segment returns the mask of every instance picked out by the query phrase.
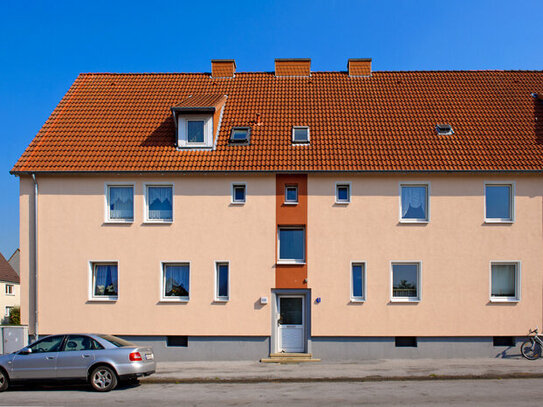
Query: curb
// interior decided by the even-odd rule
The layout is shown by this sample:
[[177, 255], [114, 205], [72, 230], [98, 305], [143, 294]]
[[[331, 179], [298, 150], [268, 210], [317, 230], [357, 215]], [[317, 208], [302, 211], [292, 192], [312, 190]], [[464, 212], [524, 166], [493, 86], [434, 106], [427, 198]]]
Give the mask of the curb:
[[152, 377], [139, 380], [141, 384], [242, 384], [265, 383], [301, 383], [324, 382], [373, 382], [396, 381], [424, 381], [447, 380], [491, 380], [514, 379], [536, 379], [543, 378], [543, 373], [507, 373], [503, 374], [487, 374], [477, 375], [473, 374], [461, 375], [441, 375], [433, 374], [422, 376], [378, 376], [344, 377], [286, 378], [268, 377], [253, 377], [225, 379], [218, 378], [168, 378]]

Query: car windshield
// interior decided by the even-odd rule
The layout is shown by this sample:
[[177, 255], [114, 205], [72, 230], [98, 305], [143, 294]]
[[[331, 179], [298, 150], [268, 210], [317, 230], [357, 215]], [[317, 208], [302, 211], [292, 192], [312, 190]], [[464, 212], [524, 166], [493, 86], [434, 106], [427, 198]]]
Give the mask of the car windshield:
[[112, 335], [97, 335], [101, 338], [109, 342], [117, 347], [119, 347], [130, 346], [135, 347], [136, 345], [130, 342]]

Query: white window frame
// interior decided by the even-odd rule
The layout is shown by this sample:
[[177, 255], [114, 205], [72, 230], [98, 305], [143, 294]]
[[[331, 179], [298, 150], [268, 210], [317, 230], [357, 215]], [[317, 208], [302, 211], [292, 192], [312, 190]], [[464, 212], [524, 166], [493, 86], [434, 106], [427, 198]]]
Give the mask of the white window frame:
[[9, 296], [13, 296], [15, 295], [14, 286], [13, 284], [7, 284], [6, 282], [5, 287], [5, 294]]
[[[306, 264], [306, 255], [307, 243], [306, 226], [287, 225], [289, 226], [278, 226], [277, 231], [277, 264]], [[280, 259], [280, 231], [288, 229], [293, 230], [300, 230], [300, 229], [304, 231], [304, 245], [303, 260], [297, 259]]]
[[[192, 271], [191, 273], [192, 266], [190, 261], [186, 260], [177, 260], [173, 261], [160, 261], [160, 285], [159, 283], [160, 290], [159, 297], [161, 302], [169, 302], [186, 303], [190, 301], [190, 297], [192, 289]], [[189, 295], [185, 297], [178, 296], [174, 297], [169, 297], [165, 296], [165, 277], [164, 273], [166, 265], [179, 266], [188, 265], [189, 269]]]
[[[104, 201], [105, 208], [104, 219], [104, 223], [119, 223], [123, 224], [130, 223], [134, 223], [135, 219], [135, 202], [136, 192], [135, 183], [125, 182], [107, 182], [104, 184], [105, 198], [105, 203]], [[132, 211], [133, 215], [132, 219], [110, 219], [110, 187], [131, 187], [133, 192], [133, 204]]]
[[[521, 296], [521, 260], [493, 260], [489, 262], [489, 298], [490, 302], [520, 302]], [[515, 265], [515, 297], [496, 297], [492, 295], [492, 265]]]
[[[292, 135], [291, 133], [292, 143], [295, 144], [300, 144], [305, 145], [310, 144], [310, 130], [309, 126], [293, 126], [292, 129]], [[295, 130], [297, 129], [307, 129], [307, 140], [301, 141], [295, 140]]]
[[[516, 184], [514, 181], [484, 181], [484, 188], [483, 192], [484, 196], [484, 223], [495, 223], [510, 224], [515, 222], [516, 213], [515, 208]], [[499, 218], [488, 218], [486, 214], [487, 204], [487, 199], [486, 190], [487, 186], [509, 186], [511, 191], [510, 202], [511, 219]]]
[[[163, 182], [155, 182], [151, 183], [143, 183], [144, 195], [144, 223], [150, 223], [169, 224], [173, 223], [174, 219], [174, 200], [175, 192], [173, 183]], [[172, 191], [172, 219], [149, 219], [149, 202], [148, 197], [149, 187], [171, 187]]]
[[[213, 114], [203, 115], [199, 114], [191, 115], [178, 115], [178, 147], [190, 149], [193, 148], [197, 149], [200, 148], [208, 149], [213, 147]], [[188, 142], [188, 121], [204, 121], [204, 142], [200, 143], [192, 142]]]
[[5, 306], [5, 312], [4, 316], [6, 317], [10, 317], [11, 313], [11, 312], [14, 308], [16, 306], [7, 305], [9, 306]]
[[[352, 186], [351, 182], [350, 182], [344, 181], [346, 182], [336, 182], [335, 185], [335, 203], [341, 205], [347, 205], [351, 203]], [[348, 197], [347, 201], [339, 200], [338, 195], [338, 191], [339, 187], [346, 187], [344, 186], [348, 187]]]
[[[367, 284], [367, 265], [366, 261], [360, 261], [354, 260], [350, 262], [350, 301], [358, 303], [366, 301], [367, 289], [366, 290]], [[354, 266], [362, 266], [363, 270], [363, 280], [362, 278], [363, 286], [362, 295], [361, 297], [357, 297], [353, 295], [353, 288], [354, 288], [352, 271]]]
[[[89, 284], [88, 301], [93, 302], [114, 302], [118, 301], [120, 290], [120, 264], [119, 260], [92, 260], [88, 262], [89, 266]], [[95, 265], [117, 265], [117, 296], [98, 296], [94, 295], [95, 276], [94, 269]]]
[[[231, 204], [236, 205], [243, 205], [246, 203], [247, 199], [247, 184], [244, 182], [232, 182], [231, 185]], [[244, 200], [242, 201], [236, 201], [235, 198], [235, 188], [238, 187], [244, 187], [245, 192], [244, 195]]]
[[[287, 205], [297, 205], [299, 202], [299, 192], [298, 185], [292, 184], [286, 184], [284, 190], [284, 204]], [[289, 189], [290, 188], [294, 188], [296, 191], [296, 199], [295, 201], [291, 201], [287, 200], [287, 189]]]
[[[415, 223], [422, 224], [426, 224], [430, 222], [430, 211], [431, 189], [431, 183], [428, 181], [400, 181], [399, 184], [399, 223], [408, 223], [412, 224]], [[402, 186], [409, 187], [426, 187], [426, 210], [426, 219], [404, 219], [402, 215]]]
[[[230, 284], [230, 262], [226, 260], [219, 260], [214, 262], [215, 287], [214, 302], [228, 302], [230, 298], [230, 293], [231, 289]], [[228, 265], [228, 277], [227, 284], [228, 289], [227, 296], [219, 296], [219, 265]]]
[[[390, 302], [420, 302], [422, 298], [422, 260], [395, 260], [390, 262]], [[394, 277], [393, 266], [396, 265], [402, 265], [404, 264], [410, 265], [415, 264], [418, 266], [417, 273], [417, 284], [418, 282], [417, 291], [417, 297], [393, 297], [393, 275]]]

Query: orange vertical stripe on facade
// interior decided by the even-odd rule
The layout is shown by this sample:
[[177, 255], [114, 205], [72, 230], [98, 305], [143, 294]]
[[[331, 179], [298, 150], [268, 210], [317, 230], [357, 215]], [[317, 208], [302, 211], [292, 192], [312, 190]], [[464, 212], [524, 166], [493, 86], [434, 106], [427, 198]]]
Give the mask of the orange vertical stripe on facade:
[[[278, 253], [277, 252], [277, 235], [276, 238], [276, 288], [281, 288], [286, 289], [293, 288], [308, 288], [307, 279], [307, 260], [308, 256], [307, 249], [308, 232], [307, 223], [307, 175], [284, 175], [276, 174], [276, 236], [279, 226], [304, 226], [306, 235], [305, 244], [305, 264], [287, 265], [283, 265], [277, 264]], [[298, 189], [298, 204], [294, 205], [289, 204], [285, 204], [285, 186], [297, 185]]]

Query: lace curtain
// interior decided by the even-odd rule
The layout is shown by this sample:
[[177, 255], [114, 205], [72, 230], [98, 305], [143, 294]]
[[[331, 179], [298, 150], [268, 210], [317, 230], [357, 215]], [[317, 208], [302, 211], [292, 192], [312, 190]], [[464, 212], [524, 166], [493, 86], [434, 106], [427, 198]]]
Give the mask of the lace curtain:
[[149, 214], [149, 219], [154, 220], [172, 220], [172, 187], [149, 187], [148, 190]]
[[110, 219], [133, 219], [133, 187], [109, 187], [110, 201]]
[[425, 186], [402, 186], [401, 191], [402, 218], [407, 219], [426, 219], [426, 200], [427, 191]]

